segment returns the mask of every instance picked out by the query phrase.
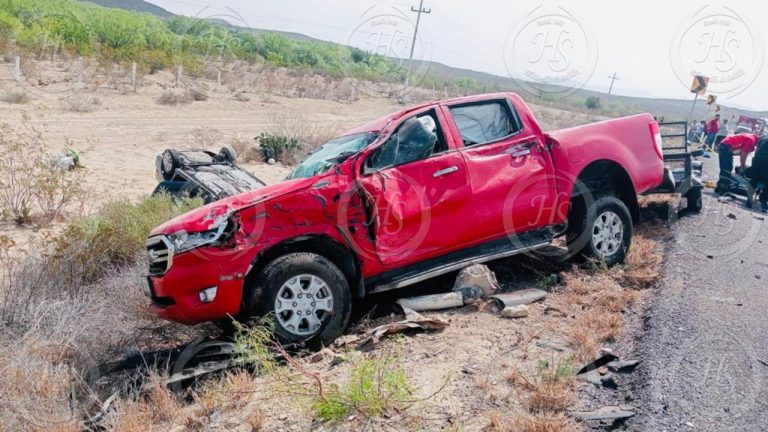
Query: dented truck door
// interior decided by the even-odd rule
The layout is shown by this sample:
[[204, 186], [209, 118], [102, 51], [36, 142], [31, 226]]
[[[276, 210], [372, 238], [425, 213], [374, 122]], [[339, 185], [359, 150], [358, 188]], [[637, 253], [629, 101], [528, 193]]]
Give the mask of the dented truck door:
[[554, 168], [545, 142], [532, 125], [526, 125], [509, 100], [501, 99], [459, 105], [447, 106], [445, 110], [452, 120], [451, 129], [463, 143], [461, 151], [466, 163], [471, 187], [471, 205], [475, 212], [474, 223], [477, 227], [478, 238], [490, 238], [519, 233], [550, 225], [554, 216], [556, 196], [554, 184]]
[[[448, 141], [443, 133], [445, 119], [436, 110], [426, 110], [436, 120], [435, 133], [438, 138], [434, 150], [414, 160], [398, 161], [362, 174], [359, 180], [368, 197], [368, 203], [373, 220], [372, 232], [378, 259], [384, 266], [406, 265], [443, 254], [449, 250], [460, 246], [461, 232], [467, 225], [469, 190], [468, 176], [463, 158], [452, 142]], [[387, 152], [386, 144], [377, 153]], [[377, 157], [375, 152], [371, 157]]]

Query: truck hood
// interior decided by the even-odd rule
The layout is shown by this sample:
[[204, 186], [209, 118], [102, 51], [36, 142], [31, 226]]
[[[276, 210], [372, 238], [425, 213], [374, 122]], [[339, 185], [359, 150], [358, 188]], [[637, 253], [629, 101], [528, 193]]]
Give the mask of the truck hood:
[[163, 234], [168, 235], [184, 230], [190, 233], [208, 231], [221, 218], [233, 213], [263, 202], [307, 189], [318, 182], [318, 177], [289, 180], [214, 202], [176, 217], [155, 228], [150, 232], [149, 237]]

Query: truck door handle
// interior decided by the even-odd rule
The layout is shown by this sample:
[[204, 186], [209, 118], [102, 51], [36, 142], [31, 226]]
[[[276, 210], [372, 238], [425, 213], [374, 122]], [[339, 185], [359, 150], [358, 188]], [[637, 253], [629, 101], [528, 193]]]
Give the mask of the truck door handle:
[[536, 142], [526, 142], [528, 143], [519, 144], [509, 148], [505, 152], [511, 155], [516, 158], [526, 156], [531, 154], [531, 150], [536, 144]]
[[435, 172], [434, 174], [433, 172], [433, 178], [441, 177], [442, 176], [458, 171], [458, 167], [456, 166], [452, 166]]

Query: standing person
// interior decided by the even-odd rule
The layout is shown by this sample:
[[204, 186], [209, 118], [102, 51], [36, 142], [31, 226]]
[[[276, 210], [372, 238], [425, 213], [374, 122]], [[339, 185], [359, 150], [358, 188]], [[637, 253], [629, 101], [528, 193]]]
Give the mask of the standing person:
[[757, 148], [753, 157], [751, 166], [743, 172], [745, 176], [749, 177], [752, 187], [760, 192], [759, 199], [763, 212], [768, 212], [768, 138], [761, 138], [758, 142]]
[[722, 122], [718, 131], [716, 134], [716, 139], [715, 144], [719, 146], [720, 143], [728, 136], [729, 132], [728, 120], [725, 118]]
[[714, 118], [707, 123], [705, 128], [706, 138], [706, 144], [714, 149], [714, 144], [716, 139], [717, 133], [720, 128], [720, 116], [718, 113]]
[[706, 122], [702, 120], [703, 121], [697, 122], [696, 121], [693, 127], [693, 137], [691, 141], [702, 143], [705, 141], [702, 137], [706, 124]]

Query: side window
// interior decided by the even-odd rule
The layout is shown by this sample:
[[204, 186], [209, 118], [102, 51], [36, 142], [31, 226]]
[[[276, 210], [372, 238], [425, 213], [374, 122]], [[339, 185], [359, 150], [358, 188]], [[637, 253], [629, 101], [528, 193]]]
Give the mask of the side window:
[[433, 111], [412, 117], [403, 122], [389, 138], [387, 142], [369, 156], [365, 163], [365, 171], [373, 171], [425, 159], [435, 154], [448, 150], [447, 144], [440, 130]]
[[474, 104], [449, 108], [458, 128], [465, 146], [489, 143], [509, 136], [521, 130], [516, 118], [512, 114], [506, 104], [500, 101], [495, 101], [486, 103]]

